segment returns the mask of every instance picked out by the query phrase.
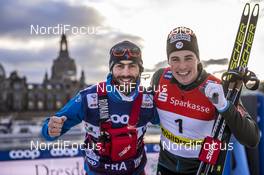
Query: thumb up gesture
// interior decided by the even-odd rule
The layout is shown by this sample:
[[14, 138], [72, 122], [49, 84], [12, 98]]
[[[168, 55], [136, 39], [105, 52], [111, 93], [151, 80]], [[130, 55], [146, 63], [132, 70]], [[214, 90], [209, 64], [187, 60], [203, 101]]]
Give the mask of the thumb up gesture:
[[59, 117], [55, 116], [51, 116], [53, 117], [50, 117], [50, 119], [48, 123], [48, 132], [49, 136], [54, 137], [59, 136], [61, 135], [61, 131], [64, 123], [67, 119], [67, 117], [65, 116]]

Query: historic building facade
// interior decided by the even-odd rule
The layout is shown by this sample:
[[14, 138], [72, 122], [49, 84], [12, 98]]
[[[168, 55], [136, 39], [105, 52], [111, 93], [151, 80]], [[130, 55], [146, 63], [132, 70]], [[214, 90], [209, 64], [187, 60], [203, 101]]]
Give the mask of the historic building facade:
[[3, 67], [0, 63], [0, 112], [8, 113], [9, 112], [37, 111], [53, 111], [59, 109], [63, 105], [74, 95], [78, 92], [78, 90], [82, 89], [86, 86], [84, 73], [82, 70], [81, 76], [78, 80], [77, 76], [77, 72], [76, 65], [74, 59], [69, 56], [67, 38], [66, 40], [66, 35], [62, 35], [60, 45], [60, 50], [58, 56], [53, 62], [50, 78], [46, 72], [43, 79], [43, 81], [41, 84], [31, 83], [27, 83], [26, 77], [20, 77], [15, 70], [13, 71], [8, 78]]

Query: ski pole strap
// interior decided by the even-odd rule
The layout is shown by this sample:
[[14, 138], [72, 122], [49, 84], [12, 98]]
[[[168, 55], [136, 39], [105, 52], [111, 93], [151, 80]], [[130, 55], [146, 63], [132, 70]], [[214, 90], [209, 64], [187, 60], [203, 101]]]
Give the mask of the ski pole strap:
[[259, 80], [254, 72], [248, 70], [246, 74], [244, 79], [244, 83], [247, 89], [252, 90], [257, 90], [259, 86], [260, 80]]
[[[258, 89], [259, 85], [260, 82], [255, 73], [251, 71], [246, 68], [240, 66], [236, 68], [237, 69], [226, 71], [228, 72], [223, 73], [222, 77], [222, 81], [224, 82], [228, 82], [230, 83], [235, 82], [239, 82], [239, 81], [243, 82], [247, 89], [251, 90], [255, 90]], [[230, 78], [231, 79], [227, 80], [229, 76]]]

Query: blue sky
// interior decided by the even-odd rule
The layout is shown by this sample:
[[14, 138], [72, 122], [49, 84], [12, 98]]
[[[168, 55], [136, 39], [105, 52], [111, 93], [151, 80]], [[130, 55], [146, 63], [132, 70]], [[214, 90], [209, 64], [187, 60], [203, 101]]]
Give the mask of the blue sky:
[[[79, 72], [83, 69], [86, 74], [86, 79], [87, 83], [92, 83], [104, 79], [108, 69], [109, 50], [113, 44], [119, 41], [127, 39], [135, 42], [142, 47], [145, 68], [153, 69], [157, 63], [166, 60], [165, 44], [167, 35], [172, 28], [179, 26], [184, 26], [192, 28], [195, 32], [197, 36], [202, 60], [229, 58], [233, 47], [234, 41], [243, 7], [246, 1], [242, 0], [218, 0], [214, 1], [208, 0], [198, 0], [194, 1], [188, 0], [166, 0], [162, 1], [156, 0], [127, 0], [125, 1], [117, 0], [25, 0], [11, 0], [7, 1], [0, 1], [0, 62], [4, 67], [8, 75], [12, 70], [17, 70], [21, 76], [26, 76], [28, 82], [42, 82], [45, 71], [50, 74], [52, 62], [58, 55], [60, 35], [51, 32], [39, 34], [31, 33], [31, 26], [41, 26], [44, 28], [67, 25], [75, 28], [85, 27], [91, 31], [85, 34], [77, 33], [70, 30], [66, 32], [68, 37], [70, 56], [76, 60], [77, 67]], [[250, 59], [249, 66], [263, 81], [264, 78], [264, 70], [262, 66], [264, 62], [264, 19], [264, 5], [263, 0], [251, 1], [252, 5], [258, 1], [260, 4], [260, 16]], [[227, 65], [221, 66], [217, 65], [206, 68], [210, 72], [225, 69]]]

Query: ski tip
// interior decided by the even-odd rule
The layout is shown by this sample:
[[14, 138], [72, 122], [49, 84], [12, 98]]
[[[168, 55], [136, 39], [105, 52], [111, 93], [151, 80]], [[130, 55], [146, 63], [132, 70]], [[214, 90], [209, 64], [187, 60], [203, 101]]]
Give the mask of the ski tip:
[[254, 16], [258, 16], [259, 12], [259, 4], [255, 4], [253, 10], [252, 15]]
[[248, 16], [250, 12], [250, 4], [248, 3], [246, 3], [243, 10], [243, 14], [244, 16]]

